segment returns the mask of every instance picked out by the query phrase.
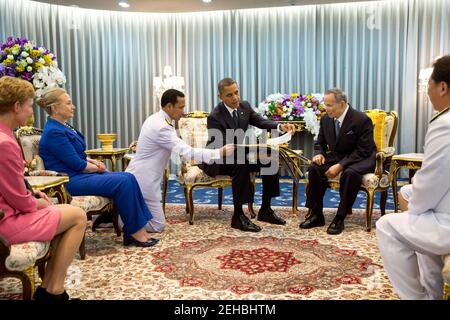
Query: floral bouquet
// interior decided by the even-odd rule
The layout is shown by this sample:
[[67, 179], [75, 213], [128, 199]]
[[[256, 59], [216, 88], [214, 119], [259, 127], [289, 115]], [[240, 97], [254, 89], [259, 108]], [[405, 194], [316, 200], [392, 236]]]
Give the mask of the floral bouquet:
[[266, 99], [259, 104], [258, 111], [265, 119], [270, 119], [276, 121], [304, 121], [306, 129], [316, 136], [318, 134], [320, 126], [319, 119], [325, 111], [325, 107], [323, 103], [323, 96], [319, 94], [315, 94], [303, 95], [296, 93], [290, 95], [286, 94], [277, 93], [268, 96]]
[[36, 95], [38, 98], [46, 87], [55, 87], [60, 86], [66, 83], [66, 78], [58, 66], [55, 55], [45, 48], [41, 47], [37, 47], [34, 43], [24, 38], [18, 38], [8, 37], [7, 41], [0, 44], [0, 77], [7, 76], [21, 78], [31, 82], [36, 90]]

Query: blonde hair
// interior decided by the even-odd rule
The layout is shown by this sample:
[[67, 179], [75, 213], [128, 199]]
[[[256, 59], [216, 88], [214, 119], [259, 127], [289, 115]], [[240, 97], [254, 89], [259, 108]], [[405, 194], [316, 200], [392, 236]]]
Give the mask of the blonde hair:
[[33, 86], [30, 82], [21, 79], [8, 76], [3, 76], [5, 77], [0, 78], [0, 114], [4, 114], [10, 112], [13, 106], [17, 102], [23, 104], [29, 99], [34, 99], [35, 93]]
[[52, 105], [59, 103], [60, 96], [67, 93], [66, 90], [58, 87], [53, 87], [55, 88], [49, 88], [44, 90], [43, 94], [37, 99], [36, 103], [42, 108], [50, 115], [52, 115]]

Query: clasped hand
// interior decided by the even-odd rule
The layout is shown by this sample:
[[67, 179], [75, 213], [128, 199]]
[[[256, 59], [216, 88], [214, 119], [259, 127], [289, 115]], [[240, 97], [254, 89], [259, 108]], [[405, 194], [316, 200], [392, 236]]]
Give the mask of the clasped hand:
[[[328, 179], [332, 179], [336, 177], [343, 169], [342, 165], [338, 163], [329, 168], [325, 173], [325, 175]], [[325, 157], [321, 154], [317, 154], [319, 155], [314, 156], [312, 160], [312, 162], [320, 166], [321, 164], [322, 166], [325, 162]]]
[[87, 159], [88, 162], [96, 166], [97, 167], [95, 172], [101, 172], [99, 173], [105, 172], [107, 171], [106, 167], [104, 163], [100, 161], [92, 159]]

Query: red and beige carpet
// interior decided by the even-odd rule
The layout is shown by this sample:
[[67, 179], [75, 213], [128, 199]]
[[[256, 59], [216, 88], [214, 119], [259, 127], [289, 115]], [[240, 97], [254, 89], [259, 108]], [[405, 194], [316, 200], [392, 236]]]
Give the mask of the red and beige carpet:
[[[196, 205], [195, 225], [191, 226], [187, 223], [184, 205], [167, 205], [168, 228], [161, 234], [155, 234], [161, 241], [153, 248], [123, 247], [120, 239], [109, 229], [101, 229], [94, 233], [87, 231], [86, 240], [87, 258], [83, 261], [76, 257], [69, 271], [67, 282], [67, 290], [71, 296], [86, 299], [221, 299], [394, 299], [398, 299], [383, 270], [374, 230], [369, 233], [364, 230], [364, 210], [354, 210], [353, 215], [347, 217], [344, 232], [336, 237], [326, 234], [326, 226], [309, 230], [299, 230], [298, 223], [304, 219], [305, 209], [301, 210], [298, 216], [293, 216], [289, 208], [277, 208], [279, 213], [288, 221], [286, 226], [278, 226], [257, 222], [264, 229], [258, 233], [245, 233], [229, 227], [233, 207], [227, 207], [222, 211], [217, 210], [216, 206]], [[2, 280], [0, 284], [0, 299], [20, 298], [21, 284], [14, 280]], [[327, 223], [331, 222], [335, 209], [325, 210]], [[375, 212], [374, 221], [380, 216]]]

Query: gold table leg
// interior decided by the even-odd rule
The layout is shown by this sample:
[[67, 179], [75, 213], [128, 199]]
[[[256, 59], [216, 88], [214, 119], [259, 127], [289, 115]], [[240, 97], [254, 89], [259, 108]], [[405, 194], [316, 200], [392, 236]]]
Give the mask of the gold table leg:
[[398, 212], [398, 197], [397, 184], [397, 180], [398, 172], [400, 168], [398, 165], [397, 161], [394, 160], [392, 164], [393, 165], [392, 178], [392, 189], [394, 204], [394, 212]]

